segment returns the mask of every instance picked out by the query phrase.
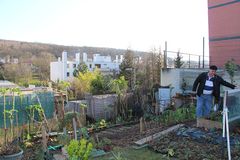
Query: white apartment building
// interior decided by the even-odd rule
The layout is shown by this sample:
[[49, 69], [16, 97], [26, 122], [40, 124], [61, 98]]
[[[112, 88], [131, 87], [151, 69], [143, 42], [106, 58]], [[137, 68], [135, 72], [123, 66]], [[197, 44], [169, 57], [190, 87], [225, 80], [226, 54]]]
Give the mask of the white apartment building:
[[62, 81], [63, 80], [67, 80], [73, 77], [73, 73], [74, 71], [80, 63], [80, 62], [84, 62], [88, 67], [89, 71], [93, 71], [96, 67], [100, 69], [100, 71], [106, 74], [110, 74], [114, 72], [118, 73], [119, 71], [119, 66], [123, 60], [123, 55], [116, 55], [116, 59], [112, 61], [111, 56], [102, 56], [99, 54], [95, 54], [93, 55], [93, 59], [88, 59], [87, 54], [85, 53], [82, 54], [82, 60], [80, 57], [80, 53], [76, 53], [74, 61], [68, 61], [67, 58], [67, 52], [63, 50], [61, 59], [59, 56], [58, 61], [50, 63], [50, 78], [51, 80], [56, 82], [58, 80]]
[[5, 64], [6, 63], [18, 64], [19, 63], [19, 59], [17, 58], [12, 58], [9, 56], [8, 56], [1, 58], [0, 56], [0, 62]]

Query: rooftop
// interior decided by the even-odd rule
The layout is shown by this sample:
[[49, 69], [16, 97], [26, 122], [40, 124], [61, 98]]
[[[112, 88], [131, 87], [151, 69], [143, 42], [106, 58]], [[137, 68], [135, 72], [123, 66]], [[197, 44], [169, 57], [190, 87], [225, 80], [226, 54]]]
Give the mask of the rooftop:
[[5, 80], [0, 80], [0, 88], [12, 88], [17, 87], [19, 86], [9, 81]]

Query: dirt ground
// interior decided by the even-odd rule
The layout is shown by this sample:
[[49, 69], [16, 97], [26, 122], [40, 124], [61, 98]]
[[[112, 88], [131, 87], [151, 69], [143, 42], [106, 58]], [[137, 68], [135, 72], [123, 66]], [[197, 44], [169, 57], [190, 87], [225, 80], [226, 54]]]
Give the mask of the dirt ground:
[[120, 126], [116, 128], [107, 129], [93, 135], [96, 139], [97, 136], [100, 141], [103, 138], [107, 138], [111, 140], [113, 146], [124, 147], [132, 146], [134, 143], [136, 141], [153, 134], [161, 131], [168, 127], [160, 125], [159, 123], [153, 122], [146, 122], [144, 131], [141, 134], [140, 132], [140, 128], [139, 124], [132, 125], [128, 126]]
[[[226, 142], [218, 144], [214, 144], [209, 141], [203, 141], [194, 139], [190, 137], [179, 136], [174, 132], [172, 132], [163, 137], [150, 142], [148, 148], [157, 152], [161, 154], [166, 155], [171, 159], [188, 160], [186, 159], [193, 160], [200, 160], [207, 159], [211, 160], [220, 159], [227, 159], [227, 151]], [[94, 135], [96, 137], [97, 135], [99, 139], [104, 138], [109, 138], [112, 142], [112, 146], [128, 147], [134, 145], [134, 142], [143, 138], [154, 134], [163, 131], [171, 126], [162, 126], [157, 123], [153, 122], [148, 122], [147, 125], [146, 132], [140, 133], [138, 124], [131, 126], [127, 127], [123, 126], [118, 128], [110, 129], [101, 132]], [[233, 160], [240, 160], [240, 143], [239, 145], [231, 146], [231, 155]], [[196, 127], [196, 121], [185, 122], [185, 126], [190, 127]], [[209, 131], [202, 128], [201, 131], [208, 133]], [[217, 132], [221, 135], [222, 130], [217, 130]], [[206, 139], [210, 139], [210, 138], [206, 136]]]
[[[227, 159], [227, 150], [226, 145], [224, 148], [222, 144], [215, 144], [197, 141], [194, 139], [187, 137], [178, 136], [174, 133], [171, 133], [166, 136], [150, 143], [150, 148], [154, 149], [153, 150], [162, 154], [169, 154], [169, 152], [172, 152], [172, 156], [170, 157], [175, 158], [181, 160], [191, 159], [192, 160], [200, 160], [207, 159], [212, 160], [223, 159]], [[232, 159], [238, 160], [240, 159], [239, 148], [235, 147], [232, 147], [231, 153]]]

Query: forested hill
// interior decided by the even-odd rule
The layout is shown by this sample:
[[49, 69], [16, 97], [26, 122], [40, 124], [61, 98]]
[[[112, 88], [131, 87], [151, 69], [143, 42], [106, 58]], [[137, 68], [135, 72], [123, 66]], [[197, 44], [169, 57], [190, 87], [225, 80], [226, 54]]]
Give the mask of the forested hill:
[[[1, 40], [0, 38], [0, 57], [10, 56], [16, 58], [24, 57], [26, 56], [33, 55], [37, 56], [42, 52], [47, 52], [52, 54], [56, 57], [60, 57], [62, 53], [63, 50], [67, 51], [69, 56], [72, 57], [78, 52], [82, 53], [85, 52], [90, 56], [94, 54], [98, 53], [102, 55], [111, 55], [113, 59], [114, 55], [118, 55], [123, 54], [127, 51], [123, 49], [106, 48], [92, 47], [88, 47], [82, 46], [84, 47], [74, 46], [68, 46], [51, 44], [37, 43], [31, 42], [27, 42], [8, 40]], [[133, 51], [135, 54], [141, 56], [147, 52], [136, 51]]]

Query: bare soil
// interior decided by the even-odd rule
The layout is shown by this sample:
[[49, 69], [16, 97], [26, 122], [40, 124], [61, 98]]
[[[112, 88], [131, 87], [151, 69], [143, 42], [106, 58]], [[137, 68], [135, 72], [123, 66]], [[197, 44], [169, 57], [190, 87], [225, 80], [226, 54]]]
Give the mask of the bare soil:
[[[161, 154], [166, 155], [171, 159], [186, 160], [198, 160], [209, 159], [213, 160], [218, 159], [227, 159], [227, 150], [226, 143], [218, 144], [208, 143], [207, 141], [201, 142], [199, 140], [193, 139], [189, 137], [177, 136], [175, 132], [172, 132], [163, 137], [150, 142], [149, 144], [149, 148]], [[134, 142], [141, 139], [154, 134], [162, 131], [172, 126], [173, 125], [167, 126], [162, 126], [155, 122], [147, 122], [146, 126], [146, 131], [140, 134], [140, 129], [139, 124], [134, 125], [127, 128], [124, 126], [112, 129], [108, 129], [94, 135], [96, 137], [97, 135], [99, 139], [103, 138], [107, 138], [111, 140], [113, 146], [128, 147], [134, 145]], [[231, 146], [231, 155], [233, 160], [240, 160], [240, 143], [239, 145]], [[194, 121], [183, 123], [187, 126], [192, 127], [196, 127], [196, 122]], [[201, 130], [204, 132], [209, 132], [203, 128]], [[221, 134], [221, 130], [218, 130], [219, 134]], [[170, 157], [170, 150], [172, 155]]]

